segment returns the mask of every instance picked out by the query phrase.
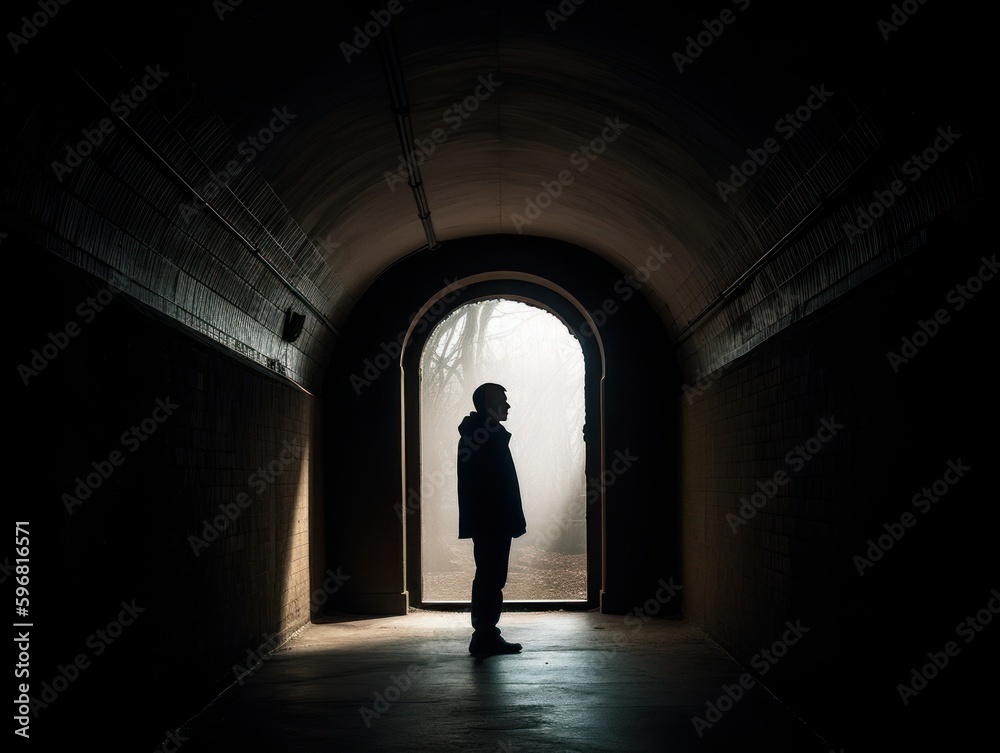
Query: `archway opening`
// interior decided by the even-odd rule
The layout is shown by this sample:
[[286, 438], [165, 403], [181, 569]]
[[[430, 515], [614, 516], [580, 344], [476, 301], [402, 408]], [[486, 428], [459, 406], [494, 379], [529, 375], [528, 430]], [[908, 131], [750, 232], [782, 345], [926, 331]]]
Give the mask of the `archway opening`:
[[471, 540], [458, 540], [457, 461], [458, 424], [472, 409], [471, 392], [484, 381], [503, 384], [512, 407], [505, 425], [512, 435], [511, 448], [519, 478], [528, 532], [513, 543], [505, 599], [516, 601], [587, 601], [587, 579], [585, 401], [584, 353], [579, 342], [561, 320], [544, 309], [514, 300], [495, 298], [462, 304], [441, 321], [429, 336], [420, 356], [420, 561], [422, 602], [469, 602], [475, 567]]

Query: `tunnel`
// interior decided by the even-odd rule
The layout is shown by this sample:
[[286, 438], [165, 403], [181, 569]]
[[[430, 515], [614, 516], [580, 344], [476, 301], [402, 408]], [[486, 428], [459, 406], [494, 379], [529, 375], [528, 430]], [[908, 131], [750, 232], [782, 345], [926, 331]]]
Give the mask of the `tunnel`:
[[[1, 248], [10, 268], [15, 462], [1, 580], [13, 603], [13, 729], [18, 750], [89, 744], [108, 751], [884, 751], [995, 740], [1000, 594], [991, 464], [996, 458], [997, 257], [988, 217], [994, 186], [989, 23], [975, 6], [929, 0], [817, 6], [737, 0], [649, 5], [628, 0], [307, 2], [220, 0], [148, 5], [19, 0], [4, 7]], [[583, 360], [578, 419], [511, 435], [515, 466], [527, 469], [537, 446], [574, 441], [573, 512], [534, 517], [543, 487], [571, 473], [554, 461], [522, 489], [530, 535], [512, 544], [549, 568], [511, 567], [501, 627], [524, 651], [477, 662], [469, 655], [469, 599], [434, 596], [421, 525], [453, 515], [454, 469], [429, 465], [431, 441], [450, 459], [479, 374], [455, 369], [443, 436], [427, 439], [424, 355], [437, 326], [489, 301], [523, 305], [549, 316]], [[462, 591], [474, 577], [457, 531], [437, 560]], [[541, 375], [510, 391], [511, 421], [541, 410]], [[567, 597], [529, 587], [535, 577], [563, 577], [571, 557], [580, 585]], [[509, 358], [515, 374], [538, 365]]]

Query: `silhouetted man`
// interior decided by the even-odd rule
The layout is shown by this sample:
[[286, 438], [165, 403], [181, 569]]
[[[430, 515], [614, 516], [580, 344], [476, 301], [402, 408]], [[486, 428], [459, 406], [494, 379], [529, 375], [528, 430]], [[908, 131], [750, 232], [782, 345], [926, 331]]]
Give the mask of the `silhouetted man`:
[[526, 530], [517, 476], [509, 446], [511, 434], [499, 423], [507, 419], [509, 407], [505, 388], [497, 384], [484, 383], [473, 392], [474, 411], [464, 418], [459, 427], [458, 464], [459, 538], [473, 538], [476, 571], [472, 587], [472, 624], [474, 631], [469, 648], [470, 653], [478, 656], [521, 651], [521, 645], [504, 641], [497, 626], [501, 612], [512, 539], [523, 535]]

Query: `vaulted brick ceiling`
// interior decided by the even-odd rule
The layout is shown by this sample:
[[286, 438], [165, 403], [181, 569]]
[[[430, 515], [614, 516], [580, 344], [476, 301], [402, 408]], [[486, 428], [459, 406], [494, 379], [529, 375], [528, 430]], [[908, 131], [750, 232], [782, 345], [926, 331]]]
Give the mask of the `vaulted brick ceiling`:
[[[955, 85], [971, 64], [965, 17], [941, 3], [918, 4], [891, 25], [893, 6], [876, 3], [860, 10], [742, 1], [651, 5], [629, 2], [534, 2], [228, 3], [221, 1], [143, 6], [66, 4], [14, 52], [4, 92], [10, 106], [4, 219], [79, 264], [123, 281], [154, 307], [260, 359], [274, 357], [275, 340], [251, 334], [255, 322], [279, 332], [281, 311], [293, 300], [248, 247], [253, 247], [326, 317], [327, 327], [308, 325], [299, 360], [287, 368], [304, 379], [323, 362], [354, 303], [383, 270], [428, 244], [427, 224], [437, 243], [484, 234], [523, 233], [568, 241], [601, 256], [627, 273], [663, 264], [649, 279], [646, 294], [674, 336], [802, 221], [808, 225], [695, 340], [708, 362], [735, 351], [802, 302], [817, 297], [887, 253], [916, 223], [851, 239], [845, 231], [856, 205], [834, 206], [830, 192], [865, 169], [889, 176], [899, 150], [932, 144], [938, 127], [970, 122], [980, 104]], [[113, 110], [113, 100], [144, 82], [150, 90], [81, 167], [62, 177], [50, 168]], [[402, 73], [429, 221], [423, 222], [408, 184], [387, 69]], [[978, 186], [971, 153], [936, 170], [933, 180], [955, 187], [921, 202], [927, 217], [946, 210], [954, 197]], [[200, 210], [187, 217], [178, 177], [205, 194], [222, 219]]]

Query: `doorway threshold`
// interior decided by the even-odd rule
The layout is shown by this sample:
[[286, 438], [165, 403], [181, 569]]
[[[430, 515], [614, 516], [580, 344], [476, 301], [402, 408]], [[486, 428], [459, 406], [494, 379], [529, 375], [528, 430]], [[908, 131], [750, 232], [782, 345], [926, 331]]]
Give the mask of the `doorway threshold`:
[[[585, 600], [524, 600], [508, 601], [504, 600], [502, 607], [504, 611], [530, 612], [539, 611], [585, 611], [597, 609], [599, 605]], [[423, 601], [414, 608], [430, 611], [471, 611], [471, 601]]]

